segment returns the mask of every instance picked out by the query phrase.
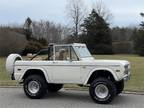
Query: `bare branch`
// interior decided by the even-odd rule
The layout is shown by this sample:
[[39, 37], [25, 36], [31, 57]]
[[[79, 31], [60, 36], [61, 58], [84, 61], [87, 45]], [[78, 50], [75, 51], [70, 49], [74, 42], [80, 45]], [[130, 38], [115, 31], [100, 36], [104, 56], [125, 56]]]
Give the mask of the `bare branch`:
[[103, 20], [110, 21], [113, 17], [113, 16], [109, 9], [107, 8], [106, 7], [102, 0], [97, 0], [94, 4], [93, 8], [94, 8], [97, 13], [102, 17], [105, 19]]
[[85, 16], [85, 11], [86, 9], [84, 7], [84, 2], [83, 4], [82, 0], [67, 0], [68, 3], [66, 8], [67, 10], [68, 17], [70, 18], [72, 23], [73, 23], [74, 33], [75, 36], [77, 37], [80, 31], [80, 26]]

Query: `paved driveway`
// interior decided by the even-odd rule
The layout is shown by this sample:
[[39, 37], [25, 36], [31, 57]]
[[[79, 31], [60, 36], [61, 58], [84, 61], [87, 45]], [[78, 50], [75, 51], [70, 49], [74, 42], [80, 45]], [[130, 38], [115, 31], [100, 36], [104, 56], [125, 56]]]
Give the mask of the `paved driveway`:
[[36, 100], [32, 100], [26, 97], [23, 92], [22, 88], [0, 88], [0, 108], [143, 108], [144, 104], [144, 95], [136, 95], [128, 94], [130, 95], [124, 94], [123, 94], [115, 98], [115, 99], [111, 104], [107, 105], [103, 105], [95, 104], [91, 99], [89, 96], [89, 95], [88, 91], [81, 91], [67, 90], [62, 90], [58, 93], [54, 94], [49, 94], [43, 99]]

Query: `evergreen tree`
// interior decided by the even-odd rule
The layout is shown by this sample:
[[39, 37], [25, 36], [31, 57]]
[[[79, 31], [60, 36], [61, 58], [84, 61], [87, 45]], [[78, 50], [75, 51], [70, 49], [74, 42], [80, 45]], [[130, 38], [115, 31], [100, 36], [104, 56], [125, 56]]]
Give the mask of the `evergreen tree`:
[[[143, 30], [144, 30], [144, 21], [141, 21], [140, 25]], [[141, 16], [144, 17], [144, 13], [140, 13]]]
[[[140, 24], [140, 29], [136, 32], [138, 33], [134, 33], [136, 34], [134, 37], [134, 46], [136, 53], [140, 55], [140, 56], [144, 56], [144, 24], [143, 20]], [[144, 14], [143, 13], [139, 14], [143, 17], [144, 17]]]
[[25, 22], [24, 27], [25, 33], [27, 40], [30, 40], [32, 35], [32, 29], [31, 28], [32, 20], [28, 17]]
[[85, 19], [83, 25], [82, 23], [83, 29], [83, 42], [85, 42], [90, 50], [92, 52], [90, 53], [97, 54], [112, 54], [112, 40], [111, 38], [109, 25], [101, 16], [97, 14], [95, 10], [93, 9], [90, 15], [86, 18]]

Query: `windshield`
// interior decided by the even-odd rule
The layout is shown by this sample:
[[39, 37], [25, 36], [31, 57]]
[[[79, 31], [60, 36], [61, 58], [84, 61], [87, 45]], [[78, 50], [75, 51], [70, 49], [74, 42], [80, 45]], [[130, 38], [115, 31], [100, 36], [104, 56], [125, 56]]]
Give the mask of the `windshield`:
[[75, 47], [76, 51], [78, 51], [80, 57], [82, 58], [91, 57], [91, 55], [86, 46], [77, 46]]

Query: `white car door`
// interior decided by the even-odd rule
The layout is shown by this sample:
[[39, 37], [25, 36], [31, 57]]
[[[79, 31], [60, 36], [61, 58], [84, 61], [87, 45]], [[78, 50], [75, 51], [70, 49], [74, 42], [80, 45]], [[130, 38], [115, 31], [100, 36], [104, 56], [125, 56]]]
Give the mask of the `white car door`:
[[53, 63], [52, 76], [52, 78], [53, 82], [58, 83], [81, 83], [80, 74], [80, 61], [79, 61], [77, 56], [72, 47], [70, 46], [55, 46], [54, 51], [55, 56], [54, 59], [55, 59]]
[[58, 83], [81, 83], [80, 74], [80, 66], [79, 61], [55, 61], [53, 66], [52, 77], [53, 82]]

